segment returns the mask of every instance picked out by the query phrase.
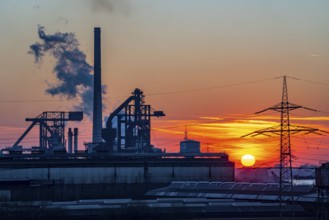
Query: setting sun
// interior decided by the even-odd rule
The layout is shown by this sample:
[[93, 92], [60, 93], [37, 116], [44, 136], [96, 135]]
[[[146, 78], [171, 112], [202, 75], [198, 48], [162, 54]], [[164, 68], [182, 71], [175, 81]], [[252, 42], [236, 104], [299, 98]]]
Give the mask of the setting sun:
[[253, 155], [247, 154], [245, 155], [243, 155], [241, 159], [241, 161], [242, 165], [246, 167], [253, 166], [255, 163], [255, 157]]

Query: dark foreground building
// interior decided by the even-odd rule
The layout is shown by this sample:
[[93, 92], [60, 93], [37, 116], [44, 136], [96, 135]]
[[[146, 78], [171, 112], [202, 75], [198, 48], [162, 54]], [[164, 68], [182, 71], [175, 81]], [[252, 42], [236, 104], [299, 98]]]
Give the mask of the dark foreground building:
[[227, 155], [222, 153], [214, 154], [156, 154], [124, 154], [108, 156], [95, 156], [81, 155], [71, 159], [58, 157], [44, 158], [4, 158], [0, 159], [0, 197], [4, 200], [16, 201], [19, 200], [50, 200], [55, 201], [104, 198], [139, 198], [143, 196], [147, 190], [166, 186], [173, 181], [234, 181], [234, 163], [229, 161]]
[[[166, 199], [153, 199], [143, 200], [121, 199], [87, 200], [82, 200], [69, 202], [27, 203], [21, 203], [1, 204], [0, 211], [2, 219], [46, 219], [82, 219], [136, 219], [178, 219], [231, 219], [229, 220], [247, 219], [270, 220], [279, 219], [279, 203], [274, 203], [246, 202], [234, 200], [190, 198], [170, 198]], [[315, 218], [298, 205], [285, 205], [286, 210], [295, 213], [295, 217], [288, 218], [297, 220], [312, 220]]]

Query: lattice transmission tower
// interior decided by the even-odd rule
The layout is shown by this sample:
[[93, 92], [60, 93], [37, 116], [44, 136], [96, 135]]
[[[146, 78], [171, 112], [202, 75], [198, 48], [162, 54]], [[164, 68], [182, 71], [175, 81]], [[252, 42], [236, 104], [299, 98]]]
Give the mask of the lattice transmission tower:
[[[271, 107], [255, 113], [258, 114], [266, 111], [271, 110], [281, 113], [280, 125], [275, 126], [259, 130], [248, 134], [241, 137], [264, 135], [270, 136], [272, 134], [279, 135], [280, 139], [280, 158], [279, 193], [280, 207], [282, 207], [283, 193], [283, 185], [287, 186], [293, 196], [293, 184], [292, 165], [291, 144], [291, 140], [290, 136], [297, 133], [302, 132], [306, 134], [313, 133], [320, 135], [324, 135], [321, 133], [328, 133], [328, 132], [314, 128], [307, 127], [296, 125], [290, 125], [290, 111], [302, 108], [308, 110], [318, 112], [317, 110], [312, 109], [295, 104], [289, 103], [288, 98], [288, 93], [286, 76], [283, 76], [283, 82], [282, 101], [279, 103]], [[290, 198], [293, 200], [293, 197]]]

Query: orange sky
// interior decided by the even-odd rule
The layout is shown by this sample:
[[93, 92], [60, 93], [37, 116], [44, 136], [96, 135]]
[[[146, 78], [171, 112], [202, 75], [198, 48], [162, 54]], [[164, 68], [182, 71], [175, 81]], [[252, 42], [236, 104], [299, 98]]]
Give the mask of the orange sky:
[[[104, 116], [108, 116], [136, 88], [142, 89], [146, 95], [146, 102], [158, 110], [163, 110], [166, 114], [165, 118], [153, 120], [152, 143], [169, 151], [178, 151], [178, 146], [184, 135], [184, 126], [188, 125], [190, 139], [200, 140], [204, 151], [208, 150], [228, 152], [232, 160], [237, 161], [245, 153], [255, 154], [257, 162], [255, 166], [272, 165], [278, 161], [279, 143], [274, 137], [270, 139], [262, 137], [240, 139], [241, 135], [273, 125], [278, 114], [252, 116], [254, 112], [270, 107], [281, 100], [282, 78], [273, 79], [278, 76], [287, 75], [296, 77], [302, 80], [288, 79], [289, 100], [293, 103], [320, 110], [316, 113], [299, 110], [292, 115], [292, 123], [329, 130], [328, 119], [329, 111], [328, 90], [329, 78], [329, 28], [329, 2], [301, 0], [296, 8], [296, 1], [288, 0], [283, 3], [273, 0], [230, 1], [196, 0], [111, 0], [103, 1], [115, 7], [95, 7], [95, 1], [89, 0], [2, 0], [0, 10], [0, 105], [0, 147], [11, 145], [29, 125], [23, 119], [36, 116], [44, 111], [70, 111], [76, 100], [60, 100], [60, 97], [51, 97], [45, 93], [48, 83], [57, 83], [52, 71], [55, 61], [50, 57], [46, 57], [41, 64], [34, 64], [34, 58], [27, 53], [30, 45], [38, 41], [37, 32], [37, 25], [44, 25], [47, 33], [64, 32], [74, 32], [80, 43], [80, 49], [86, 53], [88, 62], [93, 63], [93, 28], [99, 25], [102, 29], [102, 65], [103, 83], [108, 86]], [[328, 137], [315, 137], [311, 136], [298, 136], [293, 139], [293, 148], [296, 164], [312, 163], [317, 164], [326, 159], [329, 152]], [[81, 141], [90, 141], [91, 131], [89, 120], [85, 120], [79, 126], [81, 133]], [[26, 145], [35, 144], [36, 133], [26, 140]]]
[[[191, 121], [185, 120], [174, 120], [162, 122], [155, 122], [154, 124], [160, 127], [153, 129], [153, 142], [159, 146], [170, 150], [177, 151], [178, 147], [178, 139], [184, 138], [184, 126], [187, 125], [189, 138], [200, 141], [203, 152], [217, 152], [219, 151], [228, 153], [231, 159], [237, 162], [237, 166], [240, 166], [240, 158], [245, 154], [251, 154], [255, 156], [257, 161], [255, 167], [262, 167], [271, 166], [278, 164], [279, 158], [280, 140], [278, 136], [267, 137], [263, 136], [240, 138], [244, 135], [257, 130], [277, 125], [278, 118], [272, 117], [242, 116], [232, 116], [230, 117], [226, 116], [226, 119], [222, 118], [207, 118], [203, 117], [198, 120]], [[326, 161], [327, 157], [329, 140], [327, 136], [305, 135], [299, 135], [292, 136], [292, 148], [294, 165], [299, 166], [306, 163], [317, 164], [318, 160]], [[329, 122], [329, 117], [315, 117], [311, 118], [301, 118], [307, 122], [302, 125], [328, 130], [328, 126], [324, 125]], [[291, 121], [300, 121], [300, 118], [291, 117]], [[318, 124], [319, 121], [326, 123]]]
[[[153, 145], [169, 152], [179, 152], [179, 142], [183, 140], [186, 126], [188, 133], [188, 138], [201, 142], [201, 148], [202, 152], [224, 152], [228, 153], [231, 160], [236, 162], [237, 167], [241, 167], [240, 158], [245, 154], [251, 154], [255, 156], [256, 160], [255, 167], [264, 167], [273, 166], [279, 162], [279, 137], [274, 135], [271, 137], [262, 136], [252, 137], [240, 137], [257, 130], [277, 125], [279, 121], [279, 115], [275, 113], [271, 114], [259, 115], [251, 114], [221, 115], [217, 117], [202, 116], [194, 119], [171, 119], [167, 117], [153, 119], [151, 136]], [[326, 161], [329, 150], [329, 136], [307, 135], [300, 134], [292, 136], [292, 147], [294, 166], [299, 166], [303, 164], [317, 164], [320, 162]], [[296, 124], [329, 131], [328, 121], [329, 117], [325, 116], [314, 116], [305, 117], [301, 114], [302, 110], [291, 114], [291, 124]], [[68, 127], [79, 127], [80, 131], [80, 144], [79, 148], [83, 150], [83, 142], [89, 142], [91, 138], [91, 125], [89, 120], [85, 119], [82, 123], [69, 123]], [[25, 128], [2, 127], [1, 131], [2, 143], [12, 144], [25, 129], [27, 126], [27, 122]], [[23, 142], [23, 146], [31, 146], [37, 144], [38, 132], [36, 128]]]

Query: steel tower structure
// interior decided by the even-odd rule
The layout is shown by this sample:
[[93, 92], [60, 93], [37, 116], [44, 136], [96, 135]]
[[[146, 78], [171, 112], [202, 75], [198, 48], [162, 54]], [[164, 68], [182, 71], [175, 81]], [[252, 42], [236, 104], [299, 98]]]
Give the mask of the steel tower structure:
[[[291, 134], [295, 134], [301, 132], [308, 134], [313, 133], [321, 135], [322, 132], [329, 133], [318, 129], [295, 125], [290, 125], [290, 111], [302, 108], [308, 110], [317, 112], [317, 110], [312, 109], [301, 106], [295, 104], [289, 103], [288, 98], [288, 92], [286, 76], [283, 76], [283, 82], [282, 99], [281, 103], [279, 103], [271, 107], [255, 113], [258, 114], [266, 111], [271, 110], [281, 113], [280, 125], [259, 130], [243, 136], [241, 137], [251, 136], [253, 137], [261, 134], [266, 135], [275, 134], [280, 136], [280, 157], [279, 194], [280, 206], [282, 209], [283, 191], [283, 186], [284, 184], [288, 186], [290, 191], [293, 192], [292, 158], [291, 151]], [[290, 198], [293, 200], [293, 197]]]
[[161, 117], [165, 116], [164, 111], [155, 111], [150, 105], [146, 105], [145, 103], [143, 91], [137, 88], [132, 92], [132, 95], [124, 102], [113, 112], [110, 115], [106, 123], [106, 128], [102, 128], [102, 137], [107, 145], [111, 147], [114, 152], [136, 152], [143, 153], [152, 152], [151, 139], [150, 140], [151, 122], [151, 117]]

